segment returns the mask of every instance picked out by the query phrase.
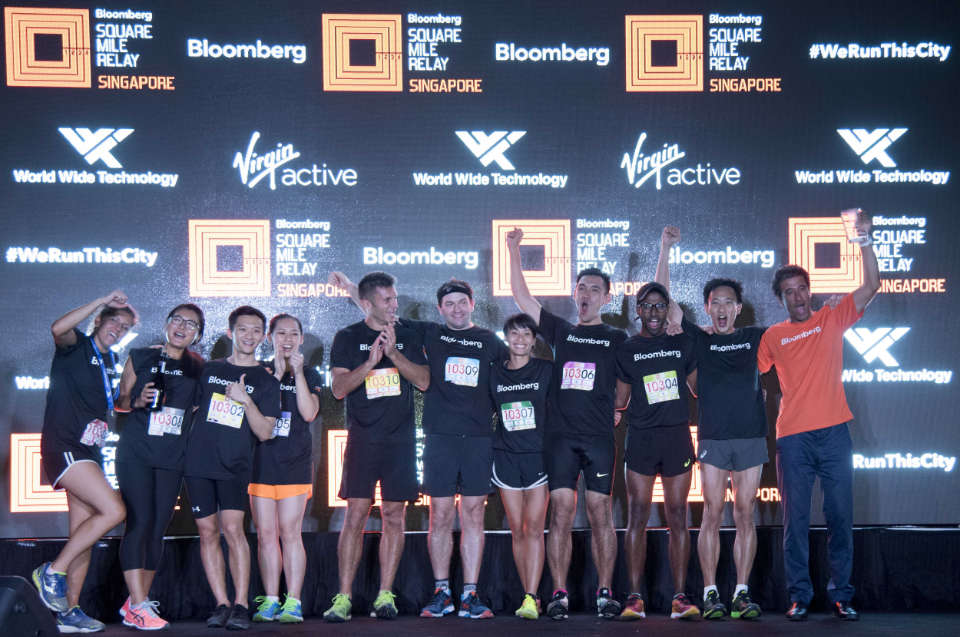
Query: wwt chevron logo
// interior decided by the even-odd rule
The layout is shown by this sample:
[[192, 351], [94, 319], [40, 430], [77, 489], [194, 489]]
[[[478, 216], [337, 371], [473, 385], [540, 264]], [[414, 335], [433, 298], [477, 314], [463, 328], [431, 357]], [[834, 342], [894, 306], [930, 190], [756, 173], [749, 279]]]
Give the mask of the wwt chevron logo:
[[886, 151], [894, 142], [907, 132], [908, 128], [881, 128], [870, 131], [860, 128], [856, 129], [837, 129], [838, 134], [854, 151], [866, 165], [875, 160], [886, 169], [896, 167], [896, 163]]
[[877, 359], [887, 367], [895, 367], [900, 366], [898, 362], [888, 350], [892, 345], [910, 331], [910, 327], [882, 327], [874, 329], [860, 327], [847, 330], [844, 335], [846, 339], [863, 358], [868, 364]]
[[116, 146], [134, 132], [134, 129], [124, 128], [117, 129], [111, 128], [102, 128], [92, 132], [90, 128], [74, 128], [62, 127], [57, 129], [78, 153], [91, 165], [101, 160], [109, 168], [117, 169], [122, 168], [122, 164], [110, 153]]
[[527, 131], [495, 131], [488, 134], [482, 131], [455, 131], [458, 138], [464, 143], [474, 156], [478, 158], [483, 166], [486, 167], [495, 162], [503, 170], [514, 170], [514, 166], [504, 154], [509, 148], [525, 135]]

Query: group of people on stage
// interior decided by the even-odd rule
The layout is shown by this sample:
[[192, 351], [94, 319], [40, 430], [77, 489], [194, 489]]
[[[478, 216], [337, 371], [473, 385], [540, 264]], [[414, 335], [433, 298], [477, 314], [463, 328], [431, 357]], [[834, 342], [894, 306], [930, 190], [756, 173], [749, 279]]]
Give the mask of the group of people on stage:
[[[664, 228], [655, 279], [636, 292], [637, 335], [603, 324], [600, 311], [611, 300], [609, 276], [594, 267], [578, 273], [574, 295], [578, 320], [574, 324], [545, 310], [528, 290], [521, 264], [522, 229], [508, 233], [511, 291], [521, 312], [506, 319], [502, 338], [473, 324], [474, 292], [468, 283], [451, 278], [436, 291], [441, 323], [400, 319], [396, 279], [383, 272], [370, 272], [356, 284], [339, 271], [329, 277], [361, 306], [366, 318], [337, 332], [331, 349], [332, 393], [345, 401], [348, 435], [339, 496], [348, 502], [338, 544], [339, 590], [323, 617], [334, 623], [352, 619], [351, 593], [362, 551], [362, 535], [379, 481], [381, 498], [380, 583], [370, 614], [388, 620], [398, 615], [393, 585], [404, 544], [405, 505], [425, 493], [430, 507], [428, 550], [436, 586], [420, 617], [493, 617], [477, 593], [484, 542], [484, 506], [495, 485], [499, 490], [512, 534], [514, 560], [525, 593], [517, 617], [567, 619], [569, 604], [567, 589], [578, 482], [583, 477], [597, 583], [596, 612], [603, 618], [629, 620], [645, 617], [646, 530], [656, 476], [661, 476], [674, 590], [671, 618], [760, 617], [748, 586], [757, 544], [753, 509], [763, 464], [767, 462], [765, 398], [760, 375], [776, 367], [782, 397], [777, 425], [777, 472], [784, 513], [784, 560], [793, 620], [805, 620], [813, 593], [808, 564], [808, 534], [812, 485], [820, 477], [829, 536], [831, 602], [838, 617], [852, 620], [852, 475], [848, 409], [841, 380], [843, 332], [860, 318], [880, 286], [878, 264], [869, 241], [871, 222], [862, 212], [858, 218], [864, 284], [814, 312], [808, 273], [793, 264], [777, 270], [772, 287], [790, 318], [769, 328], [734, 326], [743, 304], [743, 288], [735, 279], [715, 278], [704, 285], [704, 307], [712, 322], [703, 328], [688, 322], [670, 294], [668, 253], [681, 236], [675, 227]], [[232, 354], [206, 363], [189, 349], [204, 333], [204, 314], [195, 304], [181, 304], [168, 313], [163, 346], [132, 350], [115, 389], [113, 347], [138, 319], [123, 292], [117, 291], [61, 316], [51, 327], [56, 345], [42, 439], [43, 468], [54, 487], [67, 490], [71, 536], [56, 559], [35, 569], [32, 580], [65, 632], [90, 632], [104, 628], [77, 606], [93, 543], [126, 518], [120, 554], [129, 596], [120, 612], [126, 625], [144, 630], [167, 627], [148, 593], [161, 556], [162, 538], [184, 477], [199, 532], [204, 570], [217, 604], [208, 626], [247, 629], [250, 558], [243, 527], [247, 498], [258, 535], [259, 568], [265, 590], [252, 621], [302, 621], [300, 592], [307, 564], [300, 529], [312, 482], [310, 424], [319, 412], [320, 378], [304, 365], [302, 324], [284, 313], [269, 321], [256, 308], [241, 306], [228, 317]], [[611, 591], [617, 550], [611, 495], [616, 465], [614, 427], [626, 418], [625, 473], [629, 513], [625, 543], [630, 591], [620, 598]], [[690, 540], [685, 512], [694, 462], [701, 462], [705, 509], [697, 546], [705, 588], [700, 607], [685, 594]], [[736, 587], [725, 605], [716, 584], [720, 525], [728, 478], [734, 494]], [[114, 411], [129, 411], [117, 453], [118, 498], [98, 466], [99, 451]], [[449, 582], [454, 524], [459, 513], [463, 585], [458, 604]], [[413, 388], [423, 392], [423, 484], [417, 483]], [[688, 421], [689, 392], [699, 397], [698, 452], [695, 456]], [[554, 591], [544, 609], [537, 593], [546, 559]], [[235, 598], [228, 599], [220, 534], [226, 538]], [[273, 343], [275, 359], [261, 364], [255, 354], [264, 337]], [[553, 361], [532, 356], [538, 336], [553, 349]], [[103, 306], [88, 337], [76, 327]], [[286, 582], [286, 600], [279, 602], [281, 570]], [[544, 539], [549, 502], [550, 531]]]

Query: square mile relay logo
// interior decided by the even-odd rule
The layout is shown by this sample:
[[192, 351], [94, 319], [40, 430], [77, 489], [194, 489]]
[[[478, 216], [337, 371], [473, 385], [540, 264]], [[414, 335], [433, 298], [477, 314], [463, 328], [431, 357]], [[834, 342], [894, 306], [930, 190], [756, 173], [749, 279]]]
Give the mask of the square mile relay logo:
[[4, 7], [4, 22], [6, 65], [6, 81], [8, 86], [41, 87], [91, 88], [90, 18], [88, 9], [59, 9], [32, 7]]
[[626, 65], [626, 92], [636, 92], [703, 91], [703, 19], [702, 15], [625, 15]]
[[401, 92], [403, 88], [402, 81], [403, 62], [402, 19], [401, 14], [322, 14], [323, 91]]
[[530, 293], [540, 296], [566, 296], [572, 293], [571, 280], [571, 223], [569, 219], [494, 219], [492, 225], [493, 296], [511, 296], [510, 269], [510, 255], [506, 247], [506, 235], [516, 227], [522, 228], [524, 234], [520, 249], [531, 249], [537, 253], [534, 261], [542, 261], [542, 266], [523, 271]]
[[271, 296], [269, 230], [270, 220], [226, 220], [205, 219], [189, 221], [189, 292], [192, 297], [266, 296]]

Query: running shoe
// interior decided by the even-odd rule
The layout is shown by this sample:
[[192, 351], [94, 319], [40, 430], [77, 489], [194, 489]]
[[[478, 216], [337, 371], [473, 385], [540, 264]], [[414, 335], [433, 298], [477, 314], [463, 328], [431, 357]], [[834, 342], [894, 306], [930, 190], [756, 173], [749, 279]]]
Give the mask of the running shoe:
[[254, 600], [259, 606], [251, 619], [255, 622], [268, 622], [275, 621], [281, 610], [281, 606], [278, 599], [269, 599], [265, 596], [257, 596]]
[[303, 622], [302, 606], [300, 601], [287, 595], [280, 613], [277, 617], [277, 621], [281, 623], [299, 623]]
[[731, 617], [745, 619], [754, 619], [759, 617], [762, 613], [760, 606], [752, 601], [748, 591], [742, 589], [735, 597], [731, 605]]
[[141, 605], [129, 606], [122, 623], [126, 626], [145, 631], [162, 630], [169, 627], [169, 622], [160, 618], [156, 611], [160, 603], [156, 601], [145, 600]]
[[474, 619], [482, 619], [495, 617], [493, 612], [482, 603], [475, 592], [471, 592], [462, 598], [459, 613], [459, 617]]
[[515, 611], [515, 615], [525, 619], [536, 620], [539, 616], [539, 611], [536, 598], [533, 595], [525, 594], [521, 607]]
[[130, 597], [128, 596], [125, 601], [123, 605], [118, 612], [121, 618], [124, 618], [130, 606]]
[[568, 618], [568, 607], [569, 605], [567, 591], [558, 588], [554, 593], [552, 598], [547, 607], [546, 615], [555, 620], [564, 620]]
[[808, 604], [800, 601], [795, 601], [786, 613], [787, 619], [791, 621], [807, 621], [809, 609]]
[[53, 611], [62, 613], [73, 612], [66, 599], [67, 583], [65, 574], [55, 573], [50, 568], [51, 562], [45, 562], [32, 572], [32, 579], [42, 601], [47, 608]]
[[619, 616], [621, 612], [621, 607], [620, 603], [613, 599], [611, 591], [607, 588], [601, 588], [597, 594], [596, 603], [598, 616], [607, 619], [613, 619]]
[[700, 611], [689, 599], [684, 593], [678, 593], [673, 597], [671, 619], [686, 619], [688, 620], [700, 618]]
[[103, 623], [86, 615], [77, 605], [65, 612], [57, 614], [57, 628], [60, 633], [90, 633], [103, 631], [106, 627]]
[[345, 622], [350, 620], [352, 616], [351, 614], [352, 606], [350, 598], [346, 594], [338, 593], [332, 599], [332, 606], [322, 614], [325, 621], [337, 623]]
[[644, 600], [639, 594], [633, 593], [628, 596], [625, 606], [618, 619], [623, 621], [638, 620], [646, 617]]
[[219, 605], [213, 612], [207, 620], [207, 626], [210, 628], [220, 628], [224, 627], [230, 615], [230, 607], [225, 605]]
[[726, 616], [726, 607], [720, 600], [718, 592], [715, 590], [709, 590], [704, 601], [703, 616], [704, 619], [721, 619]]
[[251, 624], [249, 614], [249, 610], [244, 606], [236, 603], [230, 610], [229, 616], [225, 624], [226, 630], [246, 630], [250, 628]]
[[438, 618], [451, 613], [455, 611], [452, 598], [447, 589], [437, 588], [429, 604], [422, 609], [419, 617], [432, 618]]
[[839, 601], [834, 603], [834, 612], [835, 616], [846, 621], [859, 621], [859, 613], [852, 607], [848, 601], [840, 602]]
[[383, 619], [392, 619], [396, 618], [398, 614], [398, 610], [395, 604], [395, 595], [392, 591], [382, 590], [375, 599], [371, 613], [371, 617]]

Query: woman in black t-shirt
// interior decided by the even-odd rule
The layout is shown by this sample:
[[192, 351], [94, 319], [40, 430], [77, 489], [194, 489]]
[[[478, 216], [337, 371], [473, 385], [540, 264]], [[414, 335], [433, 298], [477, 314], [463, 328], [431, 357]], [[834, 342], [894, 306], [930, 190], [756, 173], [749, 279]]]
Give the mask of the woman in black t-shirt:
[[125, 532], [120, 549], [120, 559], [129, 595], [120, 612], [125, 625], [147, 630], [158, 630], [166, 627], [168, 623], [157, 615], [155, 602], [148, 601], [148, 595], [163, 549], [163, 537], [180, 491], [187, 436], [199, 391], [199, 381], [204, 362], [200, 356], [187, 349], [201, 340], [204, 326], [203, 310], [189, 302], [175, 307], [167, 316], [162, 347], [148, 347], [132, 350], [123, 370], [120, 386], [119, 408], [130, 411], [118, 445], [117, 474], [121, 494], [127, 509]]
[[[45, 605], [58, 613], [58, 624], [62, 632], [91, 632], [104, 629], [102, 623], [86, 616], [77, 605], [90, 559], [90, 548], [108, 531], [125, 519], [125, 506], [107, 480], [100, 465], [100, 449], [108, 433], [107, 420], [113, 413], [115, 394], [116, 359], [110, 348], [119, 343], [136, 321], [136, 315], [122, 290], [116, 290], [67, 313], [52, 324], [51, 329], [56, 349], [51, 369], [41, 442], [42, 463], [48, 481], [54, 488], [67, 490], [70, 537], [56, 558], [34, 570], [32, 578]], [[94, 321], [93, 333], [88, 336], [76, 327], [100, 308], [104, 308]]]
[[[257, 622], [276, 621], [291, 623], [302, 621], [301, 590], [306, 568], [306, 556], [301, 532], [306, 503], [312, 493], [312, 438], [310, 426], [319, 413], [320, 376], [314, 369], [304, 367], [304, 358], [300, 350], [303, 343], [302, 325], [298, 319], [288, 314], [279, 314], [270, 320], [268, 337], [274, 348], [273, 374], [280, 381], [281, 415], [277, 420], [272, 437], [259, 443], [255, 450], [252, 481], [248, 486], [252, 514], [257, 530], [260, 573], [266, 595], [256, 598], [259, 605], [252, 619]], [[285, 573], [286, 597], [282, 605], [278, 602], [281, 569]]]

